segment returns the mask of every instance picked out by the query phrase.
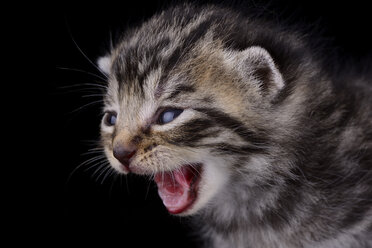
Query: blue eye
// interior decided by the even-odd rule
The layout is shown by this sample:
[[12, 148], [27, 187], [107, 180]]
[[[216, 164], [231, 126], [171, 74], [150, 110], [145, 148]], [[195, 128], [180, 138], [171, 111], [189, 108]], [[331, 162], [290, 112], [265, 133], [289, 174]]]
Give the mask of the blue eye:
[[104, 121], [107, 126], [114, 126], [116, 124], [117, 114], [114, 112], [107, 112], [105, 117]]
[[182, 109], [167, 109], [161, 113], [158, 120], [158, 124], [166, 124], [172, 121], [180, 115], [183, 111]]

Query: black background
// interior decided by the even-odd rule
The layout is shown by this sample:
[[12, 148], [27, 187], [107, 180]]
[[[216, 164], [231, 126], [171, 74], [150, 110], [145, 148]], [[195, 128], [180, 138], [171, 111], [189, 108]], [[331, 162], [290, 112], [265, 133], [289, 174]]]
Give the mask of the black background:
[[[100, 103], [90, 104], [94, 101], [99, 101], [102, 97], [89, 95], [102, 93], [97, 89], [90, 89], [89, 83], [104, 84], [103, 81], [90, 73], [102, 76], [89, 60], [94, 63], [98, 57], [105, 54], [109, 47], [111, 38], [114, 39], [129, 26], [135, 25], [149, 17], [169, 1], [140, 1], [114, 3], [105, 2], [83, 5], [63, 3], [57, 6], [55, 17], [56, 21], [54, 26], [55, 36], [55, 70], [52, 82], [48, 82], [48, 99], [46, 108], [50, 109], [52, 128], [47, 134], [47, 148], [53, 147], [48, 153], [54, 169], [50, 179], [59, 187], [47, 196], [56, 200], [56, 208], [53, 209], [51, 219], [62, 229], [58, 232], [59, 242], [68, 247], [79, 242], [86, 245], [99, 244], [104, 247], [110, 247], [117, 243], [122, 247], [195, 247], [198, 242], [197, 237], [189, 226], [188, 219], [169, 216], [158, 197], [154, 184], [142, 178], [131, 175], [127, 177], [104, 177], [103, 171], [90, 164], [74, 169], [94, 155], [85, 153], [94, 146], [99, 137], [99, 125], [101, 117]], [[297, 1], [281, 0], [272, 2], [270, 7], [265, 7], [272, 17], [282, 20], [288, 20], [292, 23], [304, 23], [322, 30], [324, 39], [336, 49], [341, 60], [359, 63], [372, 55], [370, 31], [372, 20], [367, 1]], [[256, 8], [266, 1], [250, 1], [251, 6]]]

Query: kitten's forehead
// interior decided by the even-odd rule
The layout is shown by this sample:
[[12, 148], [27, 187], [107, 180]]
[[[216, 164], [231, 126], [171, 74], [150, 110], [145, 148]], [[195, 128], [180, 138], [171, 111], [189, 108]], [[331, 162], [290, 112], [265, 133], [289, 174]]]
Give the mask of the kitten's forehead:
[[154, 17], [137, 29], [133, 30], [127, 34], [125, 38], [119, 43], [111, 54], [112, 60], [111, 72], [113, 76], [119, 84], [119, 88], [123, 84], [136, 84], [138, 89], [142, 89], [144, 84], [154, 82], [150, 77], [154, 77], [154, 73], [163, 72], [157, 83], [162, 84], [166, 83], [171, 73], [174, 72], [175, 67], [180, 64], [189, 57], [191, 51], [198, 43], [202, 41], [211, 30], [215, 19], [210, 14], [202, 15], [193, 14], [189, 16], [167, 16], [163, 13]]
[[161, 74], [160, 70], [152, 70], [144, 80], [142, 83], [130, 83], [126, 84], [118, 85], [119, 90], [117, 93], [118, 102], [119, 106], [119, 119], [126, 125], [140, 126], [145, 126], [150, 120], [158, 107], [158, 100], [154, 97]]

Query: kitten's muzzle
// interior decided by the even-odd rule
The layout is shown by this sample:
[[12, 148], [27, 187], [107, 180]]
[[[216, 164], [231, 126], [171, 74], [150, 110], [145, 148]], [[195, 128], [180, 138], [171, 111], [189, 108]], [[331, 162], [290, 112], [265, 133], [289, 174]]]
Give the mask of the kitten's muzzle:
[[116, 145], [113, 150], [113, 155], [128, 171], [129, 173], [130, 169], [129, 168], [130, 160], [134, 155], [136, 152], [136, 148], [134, 147], [128, 147], [121, 145]]

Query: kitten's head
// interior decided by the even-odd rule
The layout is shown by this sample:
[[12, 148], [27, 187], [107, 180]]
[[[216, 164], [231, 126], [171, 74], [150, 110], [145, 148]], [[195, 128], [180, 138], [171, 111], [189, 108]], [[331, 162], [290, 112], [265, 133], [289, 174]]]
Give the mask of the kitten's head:
[[219, 21], [211, 12], [192, 16], [177, 14], [174, 9], [172, 14], [163, 13], [151, 19], [140, 28], [129, 33], [109, 54], [98, 61], [100, 68], [109, 76], [108, 89], [105, 99], [104, 114], [101, 126], [102, 143], [107, 157], [112, 167], [122, 173], [134, 173], [152, 176], [158, 186], [159, 195], [170, 213], [184, 215], [193, 214], [207, 205], [231, 180], [235, 172], [255, 154], [264, 152], [264, 134], [265, 118], [262, 114], [269, 106], [272, 99], [283, 86], [283, 80], [272, 58], [266, 50], [257, 46], [252, 46], [239, 50], [227, 47], [225, 38], [215, 34]]

